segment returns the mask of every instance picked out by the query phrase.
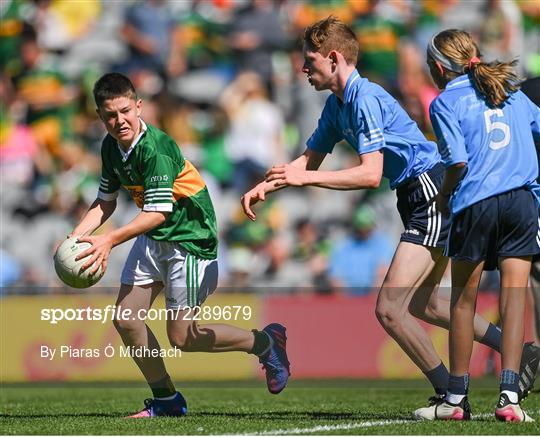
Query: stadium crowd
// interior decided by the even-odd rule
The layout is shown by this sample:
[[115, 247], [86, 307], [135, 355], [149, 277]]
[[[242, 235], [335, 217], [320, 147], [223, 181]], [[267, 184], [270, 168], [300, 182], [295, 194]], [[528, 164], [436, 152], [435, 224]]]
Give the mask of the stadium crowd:
[[[314, 128], [328, 94], [314, 92], [301, 71], [303, 61], [300, 38], [306, 25], [332, 14], [353, 25], [362, 47], [358, 65], [360, 74], [382, 85], [400, 102], [428, 137], [433, 139], [428, 113], [429, 104], [438, 93], [428, 75], [424, 50], [433, 34], [445, 28], [459, 27], [475, 35], [486, 60], [519, 58], [519, 73], [524, 77], [540, 76], [540, 3], [528, 0], [415, 0], [252, 0], [156, 0], [136, 1], [2, 0], [0, 34], [0, 185], [1, 203], [0, 286], [5, 293], [58, 290], [60, 285], [53, 268], [53, 246], [64, 238], [95, 198], [100, 178], [100, 146], [105, 132], [97, 117], [91, 91], [95, 81], [103, 72], [116, 71], [129, 75], [143, 98], [143, 120], [166, 131], [176, 141], [185, 156], [201, 169], [216, 208], [220, 237], [220, 286], [236, 290], [271, 292], [366, 293], [381, 282], [403, 226], [394, 210], [395, 196], [386, 185], [373, 192], [362, 191], [334, 193], [328, 190], [282, 190], [258, 207], [258, 220], [252, 223], [242, 214], [239, 199], [274, 164], [287, 162], [301, 151]], [[115, 290], [130, 243], [113, 249], [107, 273], [100, 284]], [[119, 202], [120, 210], [106, 226], [117, 226], [130, 221], [137, 211], [125, 192]], [[346, 147], [338, 147], [326, 168], [345, 168], [355, 158]]]

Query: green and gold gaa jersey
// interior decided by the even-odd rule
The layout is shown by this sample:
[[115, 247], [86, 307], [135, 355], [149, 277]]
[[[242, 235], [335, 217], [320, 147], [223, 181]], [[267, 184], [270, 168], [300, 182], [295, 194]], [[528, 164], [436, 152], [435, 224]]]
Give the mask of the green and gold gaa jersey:
[[202, 259], [214, 259], [217, 255], [217, 229], [215, 213], [206, 185], [195, 167], [183, 157], [177, 144], [166, 134], [153, 126], [144, 124], [141, 119], [143, 130], [127, 152], [123, 151], [115, 139], [108, 134], [103, 141], [101, 152], [102, 160], [102, 176], [99, 189], [98, 198], [105, 200], [115, 200], [121, 186], [128, 190], [136, 203], [144, 211], [161, 211], [170, 213], [163, 224], [145, 234], [156, 241], [176, 241], [188, 252]]

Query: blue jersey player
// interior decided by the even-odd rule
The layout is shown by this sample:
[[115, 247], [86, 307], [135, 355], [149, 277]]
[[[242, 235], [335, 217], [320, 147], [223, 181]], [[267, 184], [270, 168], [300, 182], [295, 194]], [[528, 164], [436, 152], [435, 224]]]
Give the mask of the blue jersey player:
[[540, 110], [519, 89], [519, 81], [512, 68], [515, 63], [481, 62], [478, 49], [468, 33], [458, 30], [446, 30], [435, 36], [428, 46], [428, 63], [434, 81], [443, 91], [431, 104], [430, 113], [445, 168], [444, 180], [436, 202], [439, 210], [453, 218], [446, 251], [452, 259], [452, 296], [450, 334], [450, 379], [447, 397], [431, 410], [435, 419], [467, 420], [471, 416], [467, 398], [469, 377], [468, 372], [474, 334], [473, 321], [478, 287], [482, 271], [499, 267], [501, 275], [500, 308], [502, 324], [500, 397], [494, 413], [497, 419], [511, 422], [533, 421], [520, 406], [519, 373], [524, 333], [523, 323], [526, 292], [532, 256], [540, 252], [539, 186], [536, 181], [539, 171], [533, 137], [540, 138]]
[[[247, 216], [253, 220], [256, 216], [251, 207], [259, 201], [264, 201], [266, 194], [287, 186], [315, 186], [338, 190], [377, 188], [383, 176], [388, 178], [398, 197], [398, 207], [405, 229], [379, 294], [376, 309], [377, 318], [385, 329], [429, 379], [438, 396], [429, 400], [432, 405], [446, 393], [449, 377], [448, 371], [437, 354], [428, 335], [418, 322], [418, 318], [435, 325], [449, 328], [449, 302], [440, 298], [437, 292], [439, 283], [447, 265], [447, 259], [441, 252], [448, 234], [449, 222], [437, 211], [432, 200], [438, 193], [444, 172], [435, 143], [427, 141], [416, 125], [394, 99], [381, 87], [360, 76], [355, 67], [359, 48], [357, 40], [351, 28], [332, 16], [306, 28], [303, 49], [305, 61], [303, 70], [312, 86], [317, 90], [329, 89], [334, 93], [328, 98], [317, 128], [307, 143], [307, 151], [289, 164], [273, 167], [267, 174], [267, 179], [242, 196], [242, 206]], [[326, 155], [332, 152], [334, 145], [341, 140], [346, 140], [358, 155], [358, 166], [338, 171], [318, 171], [319, 167]], [[475, 339], [498, 350], [500, 343], [500, 331], [481, 317], [475, 316]]]

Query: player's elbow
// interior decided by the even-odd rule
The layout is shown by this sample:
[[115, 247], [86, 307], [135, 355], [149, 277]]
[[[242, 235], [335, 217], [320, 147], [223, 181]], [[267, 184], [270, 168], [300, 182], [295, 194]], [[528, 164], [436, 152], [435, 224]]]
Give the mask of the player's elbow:
[[369, 175], [367, 179], [366, 184], [367, 188], [371, 189], [375, 189], [379, 188], [381, 181], [381, 175], [378, 173], [374, 172]]
[[158, 215], [158, 219], [157, 217], [158, 222], [158, 226], [164, 223], [167, 219], [170, 214], [170, 212], [159, 212]]
[[374, 189], [378, 189], [380, 187], [381, 179], [379, 178], [373, 178], [371, 181], [369, 188]]
[[166, 221], [170, 213], [168, 212], [158, 211], [154, 211], [152, 212], [148, 212], [148, 214], [151, 214], [151, 224], [153, 228], [160, 226]]

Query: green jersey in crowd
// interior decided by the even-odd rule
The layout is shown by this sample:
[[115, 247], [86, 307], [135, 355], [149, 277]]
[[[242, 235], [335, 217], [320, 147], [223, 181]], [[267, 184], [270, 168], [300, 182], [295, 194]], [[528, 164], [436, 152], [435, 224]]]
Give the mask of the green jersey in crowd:
[[215, 259], [217, 255], [217, 227], [214, 209], [206, 186], [198, 171], [189, 161], [185, 159], [175, 141], [163, 132], [141, 120], [142, 131], [128, 150], [124, 151], [112, 136], [107, 135], [103, 141], [101, 152], [102, 160], [102, 176], [99, 189], [98, 198], [105, 200], [115, 200], [121, 185], [128, 190], [139, 208], [145, 211], [154, 211], [169, 212], [166, 222], [146, 233], [148, 237], [158, 241], [178, 242], [188, 252], [202, 259]]

